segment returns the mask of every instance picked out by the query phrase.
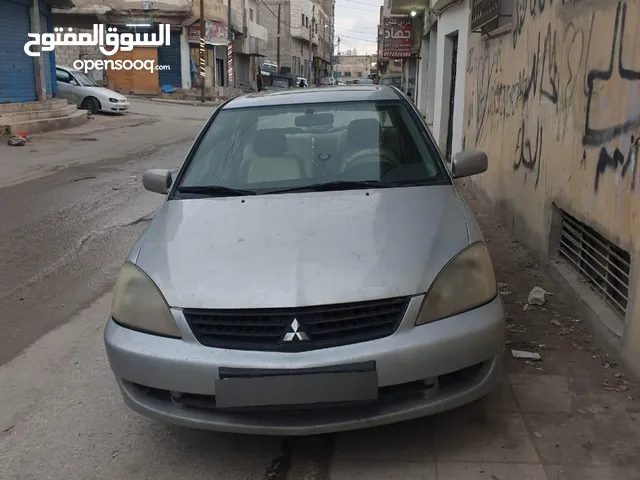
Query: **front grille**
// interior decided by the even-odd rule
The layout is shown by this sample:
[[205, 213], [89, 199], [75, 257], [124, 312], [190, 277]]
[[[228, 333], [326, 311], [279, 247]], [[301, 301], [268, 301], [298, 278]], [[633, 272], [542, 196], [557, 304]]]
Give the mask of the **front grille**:
[[408, 297], [355, 303], [280, 309], [210, 310], [184, 309], [183, 313], [197, 340], [204, 346], [241, 350], [278, 351], [304, 351], [350, 344], [378, 339], [391, 335], [398, 327], [403, 317], [409, 302]]

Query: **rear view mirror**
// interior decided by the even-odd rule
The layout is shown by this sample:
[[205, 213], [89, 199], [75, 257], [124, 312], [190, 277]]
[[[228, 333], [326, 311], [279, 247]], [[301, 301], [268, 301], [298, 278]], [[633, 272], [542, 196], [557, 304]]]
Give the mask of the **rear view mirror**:
[[143, 185], [145, 189], [155, 193], [164, 194], [168, 193], [172, 183], [172, 175], [170, 170], [166, 169], [151, 169], [143, 172]]
[[333, 125], [334, 118], [333, 114], [327, 113], [322, 113], [318, 114], [307, 114], [295, 117], [295, 123], [296, 127], [303, 127], [324, 126]]
[[485, 152], [479, 151], [464, 151], [454, 154], [451, 163], [451, 168], [454, 178], [459, 178], [466, 177], [482, 173], [488, 169], [488, 158]]

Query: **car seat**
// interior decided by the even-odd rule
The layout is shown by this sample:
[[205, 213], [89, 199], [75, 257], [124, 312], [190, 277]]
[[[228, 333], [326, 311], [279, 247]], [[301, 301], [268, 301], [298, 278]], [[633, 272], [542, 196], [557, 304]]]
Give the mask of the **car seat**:
[[253, 150], [256, 156], [246, 161], [242, 166], [241, 178], [246, 179], [247, 183], [257, 183], [298, 179], [306, 177], [303, 161], [300, 157], [287, 153], [287, 140], [284, 132], [279, 129], [265, 129], [256, 131], [254, 135]]

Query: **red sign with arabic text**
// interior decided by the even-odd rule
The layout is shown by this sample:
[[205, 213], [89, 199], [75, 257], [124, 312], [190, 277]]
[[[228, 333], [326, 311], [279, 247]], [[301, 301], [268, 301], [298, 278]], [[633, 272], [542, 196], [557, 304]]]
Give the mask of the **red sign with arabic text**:
[[410, 18], [384, 17], [383, 44], [383, 57], [390, 58], [402, 58], [411, 56], [411, 39], [412, 21]]
[[[205, 43], [212, 45], [224, 45], [228, 42], [227, 37], [227, 25], [218, 21], [205, 20]], [[200, 39], [200, 24], [198, 20], [188, 28], [188, 39], [190, 43], [199, 43]]]

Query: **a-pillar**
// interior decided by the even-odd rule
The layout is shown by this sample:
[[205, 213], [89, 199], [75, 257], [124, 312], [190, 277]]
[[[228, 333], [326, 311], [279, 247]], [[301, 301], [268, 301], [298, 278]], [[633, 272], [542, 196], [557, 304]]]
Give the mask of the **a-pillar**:
[[[43, 101], [47, 98], [45, 82], [45, 78], [41, 53], [41, 55], [32, 57], [34, 67], [34, 71], [36, 91], [36, 97], [37, 101]], [[40, 19], [39, 0], [30, 0], [30, 23], [31, 33], [41, 33], [40, 24]], [[32, 51], [36, 51], [41, 52], [40, 44], [32, 46]], [[49, 54], [49, 52], [44, 52], [45, 56]]]

